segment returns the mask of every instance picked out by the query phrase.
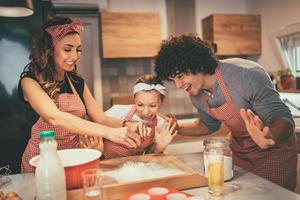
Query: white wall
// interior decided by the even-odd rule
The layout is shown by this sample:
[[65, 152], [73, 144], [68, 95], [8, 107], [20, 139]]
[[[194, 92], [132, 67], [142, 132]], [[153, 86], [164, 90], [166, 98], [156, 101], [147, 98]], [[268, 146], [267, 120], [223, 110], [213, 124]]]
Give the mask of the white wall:
[[259, 57], [257, 61], [271, 71], [275, 71], [279, 69], [284, 67], [276, 48], [272, 45], [274, 41], [274, 33], [279, 31], [282, 27], [296, 23], [300, 23], [300, 11], [299, 13], [300, 5], [300, 0], [262, 0], [258, 1], [248, 0], [247, 4], [248, 12], [261, 14], [262, 26], [262, 53], [260, 57]]

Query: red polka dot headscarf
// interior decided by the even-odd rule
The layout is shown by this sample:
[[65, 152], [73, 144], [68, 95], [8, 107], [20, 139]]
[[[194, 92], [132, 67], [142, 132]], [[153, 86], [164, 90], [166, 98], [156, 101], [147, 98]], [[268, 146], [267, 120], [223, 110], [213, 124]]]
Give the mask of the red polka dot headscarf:
[[65, 24], [61, 25], [51, 26], [45, 29], [45, 31], [51, 35], [52, 40], [52, 44], [54, 47], [56, 43], [59, 41], [65, 36], [69, 33], [72, 32], [76, 32], [83, 31], [84, 29], [83, 24], [78, 20], [75, 21], [69, 24]]

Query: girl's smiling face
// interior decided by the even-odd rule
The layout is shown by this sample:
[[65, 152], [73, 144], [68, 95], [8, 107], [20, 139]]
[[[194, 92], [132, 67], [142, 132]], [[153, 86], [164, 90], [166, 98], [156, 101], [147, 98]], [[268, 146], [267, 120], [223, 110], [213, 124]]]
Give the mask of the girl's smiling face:
[[141, 119], [149, 121], [154, 119], [159, 111], [162, 103], [162, 99], [161, 95], [158, 91], [154, 90], [150, 90], [148, 91], [143, 91], [137, 92], [134, 96], [134, 102], [136, 106], [137, 110], [136, 113]]

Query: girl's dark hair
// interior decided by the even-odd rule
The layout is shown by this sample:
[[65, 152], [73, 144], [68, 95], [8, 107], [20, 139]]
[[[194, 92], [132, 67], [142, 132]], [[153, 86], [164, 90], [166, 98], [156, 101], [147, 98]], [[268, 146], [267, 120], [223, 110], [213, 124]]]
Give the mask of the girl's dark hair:
[[[49, 27], [58, 25], [69, 24], [73, 22], [70, 18], [67, 17], [53, 16], [41, 26], [40, 30], [33, 40], [33, 47], [30, 54], [29, 59], [30, 59], [30, 63], [26, 65], [21, 75], [21, 77], [25, 75], [27, 71], [31, 71], [34, 75], [38, 81], [41, 86], [49, 96], [51, 98], [56, 102], [60, 90], [59, 85], [60, 84], [59, 80], [56, 80], [56, 72], [54, 63], [53, 52], [52, 40], [50, 35], [44, 30]], [[67, 34], [74, 34], [78, 33], [74, 31]], [[77, 69], [75, 67], [74, 73], [77, 73]]]
[[[157, 85], [155, 84], [160, 84], [164, 86], [161, 79], [155, 75], [153, 74], [145, 74], [141, 76], [136, 80], [135, 84], [141, 83], [145, 83], [150, 85], [152, 84]], [[161, 94], [160, 93], [161, 99], [162, 100], [163, 100], [165, 96]]]
[[182, 35], [178, 37], [171, 36], [168, 40], [163, 41], [161, 45], [160, 50], [157, 55], [155, 61], [155, 71], [159, 77], [163, 80], [167, 80], [171, 77], [173, 77], [178, 74], [185, 73], [190, 73], [195, 74], [199, 72], [203, 72], [205, 74], [214, 74], [215, 70], [219, 63], [214, 53], [212, 48], [208, 42], [202, 40], [194, 35]]

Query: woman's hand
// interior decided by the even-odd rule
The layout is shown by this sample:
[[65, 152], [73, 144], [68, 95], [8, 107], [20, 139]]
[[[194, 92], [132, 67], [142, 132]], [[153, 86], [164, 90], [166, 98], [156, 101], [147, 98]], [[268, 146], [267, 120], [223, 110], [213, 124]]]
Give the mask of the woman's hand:
[[82, 139], [80, 139], [80, 143], [83, 148], [87, 148], [94, 149], [98, 150], [102, 152], [104, 151], [104, 146], [102, 137], [92, 136], [84, 135]]
[[260, 148], [265, 149], [266, 149], [276, 144], [275, 143], [275, 142], [270, 131], [270, 128], [264, 125], [260, 118], [256, 115], [249, 109], [247, 109], [247, 111], [244, 109], [240, 109], [240, 114], [245, 123], [247, 130], [249, 134], [253, 140]]
[[110, 128], [109, 130], [110, 132], [105, 135], [108, 137], [105, 137], [113, 142], [126, 145], [127, 146], [132, 148], [136, 148], [137, 146], [141, 144], [141, 138], [138, 134], [130, 132], [128, 129], [128, 127], [124, 127], [120, 128]]
[[176, 123], [171, 124], [168, 120], [165, 120], [165, 121], [160, 131], [156, 130], [158, 129], [156, 127], [155, 134], [155, 140], [156, 144], [155, 153], [159, 153], [164, 151], [168, 144], [170, 144], [173, 139], [177, 134], [177, 130], [175, 130], [176, 126]]

